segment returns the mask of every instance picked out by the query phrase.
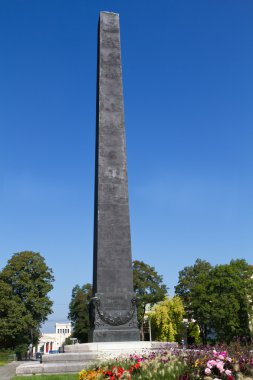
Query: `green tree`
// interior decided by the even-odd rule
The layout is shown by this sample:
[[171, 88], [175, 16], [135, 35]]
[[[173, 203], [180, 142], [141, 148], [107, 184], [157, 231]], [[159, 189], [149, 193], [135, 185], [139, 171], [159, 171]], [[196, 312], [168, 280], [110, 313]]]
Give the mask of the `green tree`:
[[183, 301], [187, 318], [190, 320], [195, 319], [199, 325], [201, 337], [203, 344], [206, 344], [210, 325], [210, 315], [212, 307], [211, 305], [212, 301], [212, 297], [209, 291], [210, 273], [212, 268], [211, 264], [198, 258], [193, 266], [186, 267], [181, 271], [179, 273], [179, 279], [178, 284], [175, 288], [175, 294], [179, 296]]
[[252, 317], [253, 297], [253, 271], [251, 266], [249, 266], [245, 260], [232, 260], [229, 264], [212, 266], [206, 262], [198, 259], [193, 266], [184, 268], [179, 274], [179, 282], [176, 288], [176, 294], [181, 296], [186, 310], [186, 314], [189, 319], [194, 319], [198, 323], [203, 344], [207, 342], [207, 338], [211, 337], [210, 333], [212, 332], [212, 339], [229, 343], [236, 336], [250, 338], [250, 333], [249, 324]]
[[134, 291], [138, 299], [138, 305], [137, 309], [138, 321], [139, 326], [142, 340], [144, 340], [144, 322], [145, 308], [147, 304], [151, 304], [151, 306], [160, 301], [162, 301], [167, 293], [167, 286], [163, 282], [163, 277], [156, 272], [155, 268], [150, 266], [142, 261], [133, 261], [133, 275]]
[[245, 336], [250, 335], [252, 339], [252, 330], [249, 328], [252, 327], [253, 317], [253, 266], [248, 264], [245, 259], [240, 259], [236, 260], [231, 260], [230, 265], [233, 268], [234, 274], [241, 286], [236, 288], [240, 305], [239, 318], [240, 334]]
[[[43, 257], [38, 253], [27, 251], [14, 254], [0, 273], [0, 286], [4, 301], [2, 305], [0, 317], [1, 323], [4, 323], [6, 328], [4, 333], [1, 328], [0, 335], [4, 344], [10, 344], [15, 347], [23, 342], [36, 344], [39, 338], [39, 330], [43, 322], [46, 321], [47, 317], [52, 311], [52, 302], [47, 295], [53, 288], [52, 284], [54, 280], [52, 270], [48, 268]], [[13, 330], [12, 339], [7, 338], [6, 331]], [[8, 312], [8, 307], [13, 310]]]
[[83, 343], [88, 342], [88, 335], [90, 330], [89, 311], [89, 303], [92, 297], [92, 285], [88, 283], [81, 287], [77, 285], [73, 288], [71, 300], [69, 306], [69, 312], [68, 317], [71, 321], [73, 328], [73, 334], [72, 332], [73, 337], [77, 338], [79, 342]]
[[18, 297], [13, 295], [11, 286], [0, 280], [0, 300], [1, 298], [0, 307], [0, 349], [13, 349], [19, 344], [23, 343], [24, 337], [27, 344], [29, 343], [29, 334], [26, 336], [32, 322], [31, 316], [26, 310], [25, 306]]
[[183, 323], [184, 309], [182, 301], [179, 296], [175, 296], [171, 298], [167, 297], [162, 301], [155, 304], [149, 314], [149, 318], [151, 319], [152, 333], [153, 340], [173, 342], [176, 341], [181, 342], [182, 335], [183, 329]]
[[212, 295], [212, 302], [211, 319], [210, 324], [217, 335], [217, 340], [229, 343], [235, 336], [250, 338], [250, 331], [249, 327], [252, 316], [253, 298], [253, 272], [252, 267], [249, 266], [245, 260], [233, 260], [228, 264], [215, 266], [210, 273], [211, 277], [209, 291]]

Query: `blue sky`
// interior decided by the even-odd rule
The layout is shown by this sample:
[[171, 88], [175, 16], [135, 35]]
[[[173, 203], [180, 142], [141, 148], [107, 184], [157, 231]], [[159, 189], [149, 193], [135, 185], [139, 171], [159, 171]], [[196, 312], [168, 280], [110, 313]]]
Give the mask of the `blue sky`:
[[54, 323], [66, 320], [73, 285], [92, 281], [93, 203], [94, 178], [97, 23], [100, 9], [120, 13], [123, 75], [129, 182], [130, 208], [133, 258], [144, 261], [156, 268], [163, 277], [172, 295], [179, 271], [200, 257], [214, 264], [229, 262], [233, 258], [244, 258], [252, 264], [253, 236], [253, 181], [252, 177], [253, 159], [252, 141], [253, 137], [253, 1], [217, 0], [143, 0], [133, 1], [107, 0], [1, 0], [0, 5], [0, 229], [0, 270], [13, 253], [25, 250], [40, 252], [54, 272], [56, 280], [51, 296], [55, 303], [54, 310], [44, 330], [52, 331]]

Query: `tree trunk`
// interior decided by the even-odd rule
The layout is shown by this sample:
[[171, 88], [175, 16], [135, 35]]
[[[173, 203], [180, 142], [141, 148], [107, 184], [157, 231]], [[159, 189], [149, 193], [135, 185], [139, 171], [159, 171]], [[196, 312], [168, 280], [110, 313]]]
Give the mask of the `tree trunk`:
[[144, 319], [143, 319], [141, 324], [140, 333], [141, 341], [144, 341]]
[[204, 325], [200, 327], [200, 333], [202, 341], [202, 344], [205, 345], [207, 344], [207, 329], [206, 325]]

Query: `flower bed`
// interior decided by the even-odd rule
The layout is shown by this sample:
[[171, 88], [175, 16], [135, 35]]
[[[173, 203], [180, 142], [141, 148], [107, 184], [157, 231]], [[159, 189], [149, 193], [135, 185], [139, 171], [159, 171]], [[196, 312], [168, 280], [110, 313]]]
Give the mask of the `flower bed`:
[[234, 380], [253, 379], [253, 359], [250, 355], [249, 351], [241, 352], [235, 352], [233, 356], [229, 356], [227, 350], [215, 350], [208, 348], [192, 350], [173, 350], [163, 351], [156, 353], [150, 353], [146, 355], [132, 355], [126, 358], [119, 358], [115, 361], [110, 360], [104, 363], [99, 364], [99, 366], [84, 370], [79, 375], [79, 380], [100, 380], [104, 379], [113, 380], [133, 380], [137, 379], [142, 380], [147, 380], [149, 379], [156, 380]]

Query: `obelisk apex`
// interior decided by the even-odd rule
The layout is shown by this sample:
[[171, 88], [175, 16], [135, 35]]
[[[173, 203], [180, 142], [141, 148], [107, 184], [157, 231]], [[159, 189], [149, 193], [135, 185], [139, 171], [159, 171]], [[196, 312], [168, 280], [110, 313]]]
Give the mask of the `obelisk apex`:
[[133, 291], [133, 279], [128, 196], [128, 184], [126, 162], [124, 115], [120, 42], [119, 15], [114, 13], [100, 12], [98, 37], [97, 111], [96, 140], [95, 206], [94, 225], [94, 253], [93, 286], [94, 291], [93, 306], [93, 330], [91, 339], [95, 342], [104, 341], [130, 341], [139, 340], [139, 332], [137, 327], [136, 300]]

